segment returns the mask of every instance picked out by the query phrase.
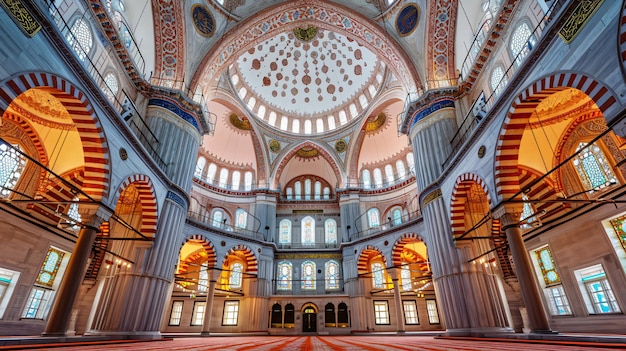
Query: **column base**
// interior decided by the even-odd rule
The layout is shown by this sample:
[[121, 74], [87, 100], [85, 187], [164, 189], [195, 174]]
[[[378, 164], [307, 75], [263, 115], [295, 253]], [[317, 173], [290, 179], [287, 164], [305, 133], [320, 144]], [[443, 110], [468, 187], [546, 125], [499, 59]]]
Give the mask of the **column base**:
[[161, 333], [157, 331], [98, 331], [90, 330], [83, 335], [88, 336], [109, 336], [118, 338], [129, 339], [156, 340], [163, 338]]
[[406, 331], [404, 330], [398, 330], [396, 334], [399, 335], [405, 335], [406, 333]]
[[531, 330], [529, 334], [534, 334], [551, 335], [555, 335], [560, 333], [558, 331], [548, 330]]
[[44, 332], [40, 335], [43, 337], [67, 337], [68, 335], [67, 333], [63, 332]]
[[447, 329], [444, 335], [447, 336], [462, 336], [485, 337], [498, 336], [504, 334], [514, 334], [514, 329], [507, 327], [484, 327], [482, 328], [467, 328], [451, 329]]
[[209, 336], [211, 335], [209, 331], [202, 331], [200, 334], [200, 336]]

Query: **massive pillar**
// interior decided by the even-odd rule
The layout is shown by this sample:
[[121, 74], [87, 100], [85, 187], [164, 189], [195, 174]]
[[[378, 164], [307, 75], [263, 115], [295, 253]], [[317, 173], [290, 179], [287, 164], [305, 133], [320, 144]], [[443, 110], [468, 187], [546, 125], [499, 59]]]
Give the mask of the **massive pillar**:
[[272, 194], [260, 193], [256, 195], [256, 199], [253, 211], [260, 222], [259, 230], [263, 237], [264, 241], [278, 242], [277, 232], [278, 234], [276, 218], [276, 197]]
[[118, 271], [102, 281], [98, 301], [89, 334], [126, 335], [143, 338], [160, 338], [159, 328], [165, 307], [169, 298], [180, 247], [183, 241], [182, 233], [189, 205], [187, 195], [191, 187], [191, 181], [196, 162], [197, 154], [202, 134], [208, 130], [200, 109], [191, 102], [184, 100], [180, 94], [160, 90], [152, 92], [153, 96], [149, 101], [146, 122], [159, 141], [156, 149], [165, 164], [164, 171], [172, 183], [160, 208], [156, 234], [153, 240], [136, 242], [130, 247], [124, 249], [124, 255], [136, 263], [130, 268]]
[[205, 310], [203, 318], [203, 323], [202, 328], [201, 335], [206, 336], [210, 335], [211, 320], [214, 300], [214, 295], [216, 283], [219, 276], [219, 270], [212, 269], [209, 273], [209, 284], [207, 292]]
[[506, 311], [496, 279], [498, 278], [476, 268], [467, 263], [467, 250], [457, 248], [453, 241], [448, 210], [438, 183], [445, 162], [451, 151], [450, 142], [456, 130], [456, 118], [453, 98], [438, 98], [418, 110], [411, 119], [409, 134], [414, 150], [417, 186], [420, 191], [420, 203], [426, 229], [425, 237], [428, 248], [428, 255], [430, 259], [438, 302], [443, 313], [448, 335], [483, 335], [487, 333], [513, 331], [507, 326]]
[[111, 214], [98, 206], [80, 205], [79, 210], [83, 221], [83, 225], [80, 230], [76, 244], [72, 253], [60, 286], [43, 334], [45, 336], [65, 336], [71, 319], [72, 309], [82, 283], [90, 254], [101, 223], [108, 218]]
[[342, 233], [341, 242], [348, 242], [356, 238], [357, 229], [355, 223], [355, 221], [361, 214], [359, 196], [356, 192], [348, 192], [340, 195], [340, 225], [341, 227], [339, 233]]
[[405, 332], [404, 310], [402, 300], [402, 298], [399, 287], [400, 273], [400, 268], [393, 268], [393, 275], [392, 282], [393, 280], [394, 302], [394, 307], [396, 311], [396, 315], [397, 333], [400, 334], [404, 334]]
[[529, 325], [525, 326], [533, 333], [552, 333], [543, 305], [540, 295], [538, 285], [534, 277], [532, 265], [522, 237], [522, 231], [518, 226], [519, 210], [516, 214], [514, 209], [506, 209], [504, 205], [494, 209], [494, 217], [500, 218], [504, 230], [506, 234], [509, 247], [513, 260], [521, 292], [527, 311]]

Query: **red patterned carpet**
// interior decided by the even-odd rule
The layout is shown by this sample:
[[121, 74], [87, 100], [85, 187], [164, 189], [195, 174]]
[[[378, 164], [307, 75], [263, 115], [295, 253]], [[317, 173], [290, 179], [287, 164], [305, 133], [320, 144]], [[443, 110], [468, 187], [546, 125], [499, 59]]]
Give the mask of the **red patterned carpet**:
[[[52, 349], [73, 350], [122, 350], [139, 351], [147, 350], [166, 351], [189, 350], [199, 351], [208, 350], [231, 351], [259, 350], [266, 351], [274, 350], [279, 351], [286, 350], [309, 351], [314, 350], [345, 351], [360, 350], [403, 351], [426, 350], [430, 351], [449, 350], [472, 350], [481, 351], [504, 350], [510, 351], [515, 350], [607, 350], [607, 348], [584, 346], [560, 345], [517, 341], [503, 342], [478, 340], [480, 341], [440, 339], [424, 336], [303, 336], [299, 337], [275, 336], [235, 336], [233, 337], [206, 337], [178, 338], [161, 341], [139, 342], [102, 345], [88, 345], [38, 348], [34, 350], [48, 350]], [[611, 347], [611, 349], [626, 349], [626, 345], [622, 348]]]

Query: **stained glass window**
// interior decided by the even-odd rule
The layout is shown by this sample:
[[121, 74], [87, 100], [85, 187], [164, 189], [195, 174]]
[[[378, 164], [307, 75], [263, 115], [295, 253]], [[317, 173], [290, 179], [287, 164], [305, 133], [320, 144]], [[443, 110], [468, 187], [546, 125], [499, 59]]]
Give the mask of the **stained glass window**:
[[312, 217], [308, 216], [302, 219], [301, 224], [302, 225], [301, 230], [301, 240], [302, 244], [307, 245], [315, 245], [315, 221]]
[[328, 187], [324, 187], [323, 190], [323, 198], [325, 199], [329, 199], [330, 197], [330, 188]]
[[500, 94], [508, 84], [508, 78], [505, 74], [504, 70], [501, 66], [497, 66], [492, 72], [490, 80], [490, 85], [492, 89], [494, 95], [500, 95]]
[[229, 286], [231, 289], [234, 288], [241, 288], [242, 284], [242, 280], [243, 264], [239, 262], [235, 262], [233, 265], [232, 263], [229, 281]]
[[316, 200], [320, 200], [322, 195], [321, 192], [322, 192], [321, 183], [320, 181], [316, 181], [314, 184], [314, 199]]
[[310, 120], [306, 120], [304, 123], [304, 133], [307, 134], [311, 134], [312, 132], [312, 122]]
[[556, 271], [556, 267], [550, 248], [546, 246], [542, 248], [535, 251], [541, 272], [545, 282], [546, 286], [552, 286], [550, 285], [560, 284], [561, 282], [558, 272]]
[[231, 188], [233, 190], [239, 190], [240, 184], [240, 179], [241, 175], [239, 171], [234, 171], [232, 175], [232, 179]]
[[84, 60], [87, 55], [90, 51], [93, 45], [92, 33], [90, 28], [86, 21], [79, 17], [73, 24], [67, 37], [68, 44], [72, 47], [80, 60]]
[[290, 244], [291, 242], [291, 221], [287, 219], [284, 219], [280, 221], [279, 230], [279, 244]]
[[26, 158], [16, 150], [22, 149], [17, 145], [9, 145], [3, 142], [0, 142], [0, 186], [3, 186], [0, 190], [0, 197], [7, 197], [11, 194], [11, 190], [15, 187], [20, 177], [26, 166]]
[[333, 260], [326, 262], [325, 266], [326, 284], [325, 288], [328, 290], [335, 289], [339, 289], [339, 265], [336, 261]]
[[401, 273], [401, 284], [402, 290], [407, 291], [413, 290], [412, 289], [411, 272], [408, 264], [403, 264], [405, 265], [402, 265], [400, 273]]
[[328, 120], [329, 130], [334, 130], [336, 128], [336, 124], [335, 121], [334, 116], [330, 115], [332, 116], [328, 116]]
[[247, 213], [245, 210], [241, 209], [237, 209], [235, 214], [236, 220], [236, 227], [239, 228], [245, 229], [247, 225]]
[[375, 262], [371, 264], [372, 277], [373, 281], [373, 288], [375, 288], [380, 289], [385, 288], [384, 279], [384, 268], [382, 263], [380, 262]]
[[626, 216], [621, 216], [610, 221], [611, 225], [612, 225], [615, 232], [623, 249], [626, 251]]
[[400, 209], [397, 209], [393, 210], [393, 223], [394, 225], [398, 225], [402, 223], [402, 212]]
[[59, 250], [53, 248], [49, 248], [48, 252], [36, 281], [36, 284], [49, 287], [53, 286], [54, 282], [60, 266], [65, 253]]
[[213, 214], [213, 217], [212, 226], [217, 227], [222, 227], [223, 216], [224, 214], [222, 210], [215, 210]]
[[414, 155], [412, 152], [409, 152], [406, 157], [409, 170], [410, 173], [415, 174]]
[[591, 191], [601, 189], [611, 184], [618, 182], [612, 170], [610, 165], [600, 147], [595, 144], [589, 145], [583, 142], [578, 145], [576, 151], [583, 149], [573, 161], [574, 166], [578, 173], [586, 189]]
[[291, 187], [287, 187], [286, 190], [286, 194], [287, 200], [292, 200], [293, 198], [293, 189]]
[[369, 209], [367, 214], [368, 222], [370, 228], [378, 228], [380, 225], [380, 217], [378, 209], [374, 208], [370, 208], [372, 209]]
[[304, 188], [305, 200], [310, 200], [311, 198], [311, 179], [305, 179], [304, 184]]
[[302, 191], [301, 183], [300, 181], [296, 181], [294, 184], [295, 201], [296, 200], [300, 200], [303, 198], [301, 197]]
[[223, 168], [220, 170], [219, 181], [219, 186], [223, 188], [224, 188], [227, 186], [228, 180], [229, 170], [225, 168]]
[[287, 261], [283, 261], [277, 264], [277, 290], [292, 290], [292, 264]]
[[327, 219], [325, 222], [325, 243], [329, 244], [333, 244], [337, 243], [337, 225], [335, 220], [333, 219]]
[[366, 169], [362, 171], [362, 178], [363, 188], [366, 189], [370, 189], [371, 187], [371, 179], [369, 170]]
[[324, 123], [323, 119], [317, 119], [316, 124], [316, 131], [317, 133], [321, 133], [324, 132]]
[[300, 132], [300, 125], [299, 120], [293, 120], [292, 125], [292, 132], [297, 134], [298, 133]]
[[301, 266], [301, 289], [306, 290], [315, 289], [315, 277], [316, 267], [314, 262], [310, 261], [304, 261]]
[[202, 174], [204, 168], [206, 163], [206, 159], [203, 157], [199, 157], [197, 161], [196, 167], [194, 172], [194, 176], [197, 178], [201, 178]]
[[522, 63], [524, 59], [536, 44], [536, 40], [531, 31], [527, 23], [524, 22], [517, 26], [517, 27], [513, 33], [510, 43], [510, 49], [515, 61], [516, 66], [518, 66]]
[[388, 184], [394, 184], [392, 183], [396, 180], [395, 179], [392, 166], [389, 164], [387, 164], [384, 169], [385, 171], [386, 180]]

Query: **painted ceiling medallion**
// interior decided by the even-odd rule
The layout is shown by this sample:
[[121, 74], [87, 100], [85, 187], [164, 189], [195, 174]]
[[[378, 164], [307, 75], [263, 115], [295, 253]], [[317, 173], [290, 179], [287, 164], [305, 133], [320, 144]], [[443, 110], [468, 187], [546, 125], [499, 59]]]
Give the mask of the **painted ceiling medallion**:
[[269, 143], [270, 152], [271, 150], [273, 153], [277, 153], [281, 150], [281, 146], [279, 142], [276, 140], [271, 140]]
[[303, 147], [297, 151], [297, 156], [301, 157], [302, 158], [313, 158], [318, 156], [319, 154], [318, 150], [312, 147]]
[[400, 10], [396, 20], [396, 30], [400, 36], [408, 36], [414, 31], [417, 26], [419, 18], [419, 11], [418, 7], [414, 4], [408, 4]]
[[385, 113], [381, 112], [373, 119], [371, 119], [367, 122], [366, 127], [366, 132], [372, 132], [377, 130], [381, 128], [385, 123], [387, 119]]
[[243, 130], [250, 130], [252, 129], [248, 119], [244, 117], [244, 118], [239, 117], [237, 114], [232, 113], [229, 118], [232, 125], [237, 128]]
[[336, 152], [338, 153], [342, 153], [346, 151], [347, 146], [346, 142], [342, 139], [341, 139], [337, 141], [334, 146]]
[[318, 28], [314, 26], [309, 26], [305, 29], [298, 27], [299, 28], [294, 28], [293, 32], [296, 37], [300, 40], [305, 41], [310, 41], [317, 36]]
[[208, 9], [204, 6], [199, 4], [195, 4], [191, 9], [193, 22], [196, 29], [200, 34], [206, 37], [210, 37], [213, 35], [215, 27], [215, 22], [214, 18]]

